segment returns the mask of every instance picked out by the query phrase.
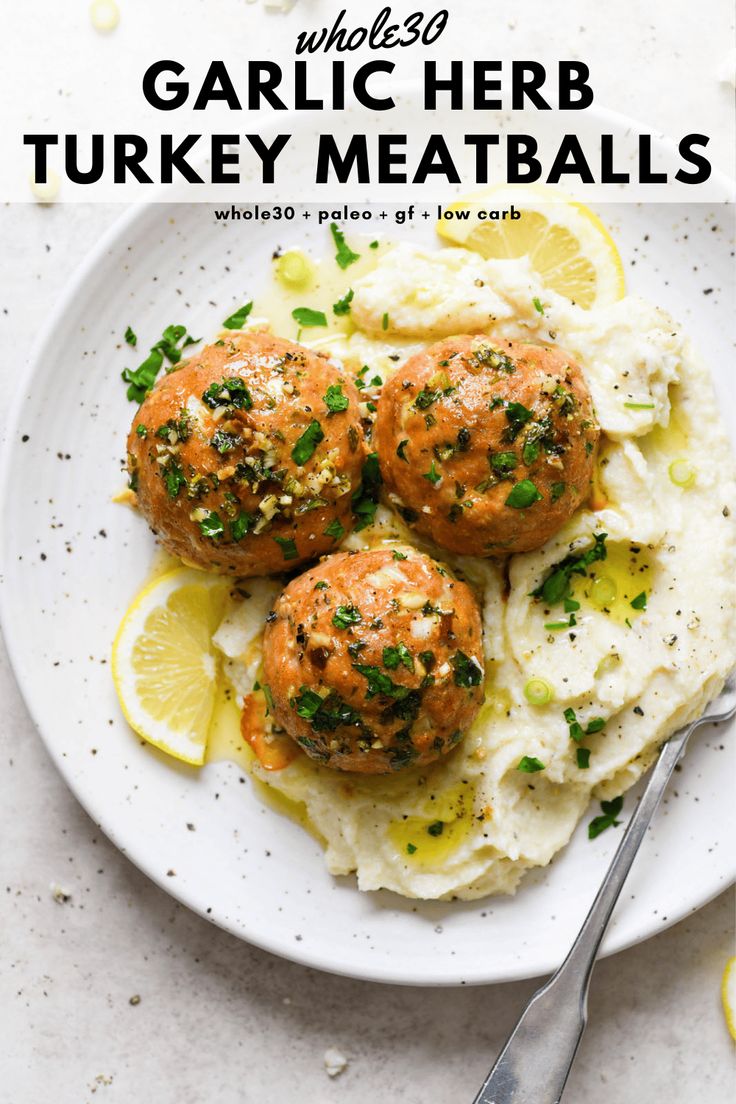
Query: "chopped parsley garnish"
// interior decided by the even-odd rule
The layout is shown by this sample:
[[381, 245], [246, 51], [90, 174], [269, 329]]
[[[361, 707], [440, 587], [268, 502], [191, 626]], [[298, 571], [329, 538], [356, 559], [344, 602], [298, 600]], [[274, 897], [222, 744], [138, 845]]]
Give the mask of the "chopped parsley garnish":
[[408, 842], [406, 846], [406, 852], [410, 855], [414, 854], [417, 850], [417, 846], [412, 843]]
[[471, 433], [467, 428], [463, 427], [458, 431], [456, 441], [457, 439], [457, 450], [461, 452], [466, 452], [470, 446], [471, 438]]
[[321, 707], [323, 700], [317, 693], [305, 687], [301, 687], [299, 697], [292, 702], [298, 716], [304, 719], [311, 720]]
[[578, 769], [589, 769], [590, 749], [579, 747], [576, 750], [576, 758]]
[[226, 377], [219, 383], [212, 383], [202, 395], [202, 402], [212, 410], [225, 406], [232, 406], [237, 409], [250, 410], [253, 404], [250, 393], [244, 381], [239, 377]]
[[524, 773], [533, 773], [541, 771], [545, 769], [545, 765], [537, 757], [523, 756], [517, 766], [517, 771], [518, 770]]
[[124, 382], [129, 384], [126, 394], [129, 400], [141, 403], [153, 386], [166, 358], [173, 366], [180, 361], [183, 349], [198, 341], [187, 334], [186, 327], [181, 325], [169, 325], [163, 332], [161, 339], [151, 348], [148, 356], [136, 370], [124, 369], [121, 375]]
[[397, 645], [384, 647], [382, 657], [384, 667], [390, 670], [397, 669], [401, 664], [410, 671], [414, 671], [414, 660], [411, 654], [407, 648], [402, 642]]
[[392, 698], [400, 701], [408, 697], [411, 692], [408, 687], [396, 684], [389, 676], [385, 674], [376, 666], [354, 663], [352, 667], [368, 681], [368, 687], [366, 693], [367, 699], [380, 695]]
[[310, 459], [318, 445], [324, 440], [324, 433], [318, 420], [312, 420], [293, 446], [291, 453], [291, 457], [295, 464], [302, 467]]
[[654, 409], [656, 404], [652, 403], [646, 403], [628, 402], [624, 402], [624, 407], [629, 409], [640, 410]]
[[298, 558], [298, 550], [294, 538], [287, 538], [273, 537], [274, 541], [281, 547], [283, 559], [287, 561]]
[[553, 567], [549, 575], [529, 596], [541, 598], [550, 605], [554, 605], [570, 597], [570, 588], [571, 576], [575, 574], [586, 576], [588, 567], [595, 562], [605, 560], [607, 556], [606, 542], [607, 533], [594, 534], [594, 545], [584, 553], [578, 555], [574, 554], [569, 555]]
[[323, 399], [330, 413], [337, 413], [347, 410], [349, 406], [349, 400], [342, 390], [341, 384], [333, 384], [328, 387]]
[[227, 318], [223, 323], [224, 328], [237, 330], [242, 328], [245, 321], [251, 312], [253, 307], [253, 302], [249, 301]]
[[647, 595], [646, 591], [643, 591], [632, 599], [630, 603], [631, 607], [636, 610], [644, 610], [647, 606]]
[[406, 554], [394, 548], [393, 553], [393, 559], [399, 561], [403, 561], [408, 559]]
[[382, 317], [382, 330], [387, 331], [389, 327], [389, 315], [387, 311]]
[[529, 467], [537, 460], [540, 450], [540, 445], [538, 441], [527, 439], [523, 445], [522, 454], [522, 458], [525, 465]]
[[536, 502], [542, 499], [542, 495], [538, 490], [535, 484], [529, 479], [524, 479], [514, 485], [505, 501], [505, 505], [517, 509], [524, 509], [530, 507]]
[[201, 339], [195, 339], [188, 334], [185, 325], [171, 325], [166, 327], [160, 340], [151, 348], [160, 350], [168, 361], [173, 365], [179, 363], [184, 348], [196, 343]]
[[139, 423], [136, 428], [136, 432], [137, 436], [144, 439], [147, 437], [148, 433], [147, 429], [145, 425], [141, 423]]
[[588, 839], [593, 840], [604, 831], [612, 826], [616, 826], [620, 823], [616, 818], [621, 811], [623, 806], [623, 797], [619, 796], [609, 801], [601, 801], [602, 815], [597, 816], [588, 824]]
[[478, 686], [481, 682], [483, 676], [483, 672], [476, 660], [469, 657], [461, 651], [458, 651], [449, 659], [454, 673], [454, 681], [457, 686], [468, 688]]
[[379, 248], [379, 244], [380, 244], [378, 240], [374, 240], [374, 241], [370, 243], [369, 248], [374, 250]]
[[324, 529], [323, 534], [332, 538], [337, 541], [341, 540], [345, 533], [345, 530], [339, 519], [336, 518]]
[[361, 726], [362, 720], [359, 713], [346, 703], [337, 693], [333, 692], [323, 699], [317, 694], [306, 687], [302, 686], [298, 697], [292, 701], [292, 705], [296, 710], [297, 714], [308, 720], [315, 731], [333, 731], [342, 725]]
[[512, 402], [505, 405], [505, 413], [509, 425], [504, 435], [507, 440], [514, 441], [520, 432], [522, 428], [533, 416], [533, 411], [527, 408], [522, 404], [518, 402]]
[[239, 542], [245, 536], [254, 522], [254, 518], [246, 512], [240, 512], [238, 517], [230, 522], [230, 531], [233, 542]]
[[382, 481], [377, 453], [371, 453], [363, 464], [361, 484], [354, 493], [352, 499], [352, 508], [356, 519], [355, 530], [359, 531], [370, 525], [374, 520], [378, 504], [380, 488]]
[[563, 714], [569, 728], [569, 735], [577, 744], [581, 741], [585, 735], [591, 735], [601, 731], [605, 728], [606, 720], [601, 717], [594, 717], [589, 721], [584, 729], [577, 719], [575, 710], [571, 708], [566, 708]]
[[167, 493], [172, 498], [176, 498], [181, 488], [186, 486], [187, 482], [182, 469], [177, 461], [172, 458], [166, 465], [163, 471], [163, 478]]
[[340, 268], [344, 270], [360, 259], [360, 255], [352, 251], [346, 243], [344, 234], [334, 222], [330, 224], [330, 229], [335, 245], [337, 251], [335, 257], [336, 262]]
[[564, 416], [572, 414], [575, 410], [577, 404], [573, 394], [559, 383], [552, 393], [552, 397], [559, 410], [560, 414]]
[[128, 325], [125, 331], [124, 338], [127, 344], [133, 347], [137, 346], [137, 337], [132, 328]]
[[517, 466], [518, 460], [516, 453], [509, 451], [489, 455], [489, 462], [491, 469], [495, 472], [504, 474], [513, 470]]
[[444, 828], [444, 822], [440, 820], [437, 820], [427, 826], [427, 832], [434, 837], [438, 837], [442, 835]]
[[543, 305], [538, 297], [534, 297], [532, 301], [535, 309], [539, 314], [544, 315], [544, 307]]
[[351, 626], [362, 622], [362, 615], [359, 609], [353, 605], [340, 605], [337, 609], [332, 618], [332, 622], [335, 627], [341, 629], [345, 629]]
[[407, 463], [409, 462], [405, 454], [405, 450], [406, 446], [409, 442], [409, 439], [403, 439], [399, 444], [396, 450], [396, 454], [398, 458]]
[[328, 588], [329, 584], [324, 580], [319, 580], [315, 585], [314, 590], [323, 590]]
[[437, 472], [434, 458], [431, 463], [429, 471], [423, 474], [423, 478], [435, 485], [442, 480], [442, 476]]
[[350, 313], [351, 309], [351, 303], [354, 297], [354, 291], [351, 287], [343, 297], [333, 304], [333, 313], [337, 316], [344, 316]]
[[566, 487], [566, 482], [554, 482], [551, 486], [551, 502], [556, 503], [565, 491]]
[[199, 527], [202, 535], [213, 540], [217, 540], [223, 537], [225, 531], [223, 522], [217, 512], [211, 511], [199, 522]]
[[213, 436], [210, 443], [220, 454], [224, 454], [230, 451], [240, 443], [241, 439], [236, 435], [218, 429]]
[[327, 319], [324, 312], [305, 307], [299, 307], [292, 310], [292, 317], [300, 326], [310, 328], [327, 326]]
[[417, 395], [414, 401], [414, 406], [419, 410], [423, 410], [427, 409], [443, 396], [444, 392], [440, 389], [430, 390], [423, 388]]

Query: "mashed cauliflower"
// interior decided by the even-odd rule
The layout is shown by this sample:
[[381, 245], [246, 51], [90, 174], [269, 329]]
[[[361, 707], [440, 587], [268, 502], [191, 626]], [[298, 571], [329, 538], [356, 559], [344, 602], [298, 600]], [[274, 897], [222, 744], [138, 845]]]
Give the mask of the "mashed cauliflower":
[[[456, 753], [428, 768], [390, 777], [344, 776], [301, 756], [280, 772], [252, 768], [262, 781], [305, 808], [310, 822], [325, 841], [327, 867], [334, 874], [356, 873], [361, 890], [388, 888], [410, 898], [467, 898], [514, 892], [526, 870], [546, 864], [566, 844], [592, 797], [609, 798], [624, 792], [647, 769], [663, 739], [702, 711], [736, 661], [735, 611], [734, 462], [718, 417], [710, 380], [675, 323], [662, 311], [632, 296], [604, 308], [586, 311], [542, 287], [525, 260], [490, 261], [458, 249], [429, 253], [403, 244], [382, 256], [374, 270], [355, 283], [352, 310], [355, 332], [330, 339], [330, 351], [356, 372], [364, 365], [386, 376], [410, 350], [441, 337], [464, 332], [556, 344], [569, 351], [585, 372], [603, 434], [594, 501], [539, 551], [513, 556], [505, 566], [420, 546], [452, 565], [475, 589], [482, 601], [487, 669], [486, 704]], [[276, 587], [267, 581], [229, 614], [216, 637], [237, 694], [248, 694], [258, 673], [260, 633]], [[569, 608], [531, 595], [563, 560], [591, 549], [604, 532], [607, 558], [589, 565], [587, 575], [572, 574]], [[342, 548], [363, 548], [394, 540], [419, 541], [387, 507], [380, 507], [373, 527], [347, 537]], [[552, 700], [532, 706], [524, 695], [530, 681], [542, 679]], [[545, 765], [531, 774], [517, 769], [523, 756]], [[572, 722], [592, 732], [571, 739]]]

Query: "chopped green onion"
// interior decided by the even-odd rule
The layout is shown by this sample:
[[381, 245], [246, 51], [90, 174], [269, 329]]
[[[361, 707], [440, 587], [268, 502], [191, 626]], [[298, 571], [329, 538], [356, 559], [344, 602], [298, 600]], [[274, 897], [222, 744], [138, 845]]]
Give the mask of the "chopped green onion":
[[314, 273], [314, 266], [310, 259], [298, 250], [291, 250], [278, 257], [275, 266], [275, 277], [282, 284], [289, 288], [296, 290], [304, 290], [311, 284]]
[[552, 687], [545, 679], [534, 677], [528, 680], [524, 688], [524, 695], [529, 704], [536, 706], [542, 706], [549, 703], [555, 694]]
[[603, 811], [603, 815], [596, 816], [588, 825], [588, 837], [591, 841], [611, 826], [616, 826], [620, 823], [616, 818], [621, 811], [623, 804], [623, 797], [619, 796], [610, 801], [601, 801], [601, 807]]
[[517, 766], [517, 770], [526, 773], [533, 773], [541, 771], [545, 769], [545, 764], [535, 757], [523, 756]]
[[686, 459], [680, 458], [671, 462], [668, 469], [669, 477], [673, 484], [683, 489], [687, 489], [693, 485], [696, 479], [697, 469]]
[[600, 576], [595, 579], [591, 587], [591, 599], [596, 606], [603, 608], [611, 605], [616, 599], [618, 590], [616, 582], [608, 576]]
[[589, 769], [590, 749], [579, 747], [576, 750], [576, 758], [578, 769]]

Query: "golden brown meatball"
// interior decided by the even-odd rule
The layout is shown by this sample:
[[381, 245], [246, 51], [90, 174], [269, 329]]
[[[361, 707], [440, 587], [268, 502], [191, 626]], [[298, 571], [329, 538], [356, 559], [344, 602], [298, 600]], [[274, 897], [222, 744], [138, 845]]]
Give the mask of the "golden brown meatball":
[[455, 552], [486, 556], [500, 556], [541, 547], [565, 522], [589, 494], [598, 431], [587, 386], [577, 365], [561, 349], [465, 335], [448, 338], [413, 356], [384, 386], [378, 409], [375, 441], [390, 497], [408, 523], [440, 545]]
[[330, 556], [290, 583], [277, 601], [264, 637], [264, 667], [276, 723], [285, 729], [312, 758], [340, 770], [378, 774], [432, 761], [455, 746], [474, 718], [483, 700], [483, 662], [480, 611], [470, 588], [429, 557], [404, 545]]
[[288, 341], [262, 333], [243, 334], [207, 348], [158, 382], [135, 416], [128, 441], [129, 466], [140, 509], [167, 549], [188, 563], [216, 572], [246, 576], [282, 572], [330, 551], [351, 525], [351, 495], [359, 485], [366, 449], [359, 416], [359, 395], [352, 382], [326, 357]]

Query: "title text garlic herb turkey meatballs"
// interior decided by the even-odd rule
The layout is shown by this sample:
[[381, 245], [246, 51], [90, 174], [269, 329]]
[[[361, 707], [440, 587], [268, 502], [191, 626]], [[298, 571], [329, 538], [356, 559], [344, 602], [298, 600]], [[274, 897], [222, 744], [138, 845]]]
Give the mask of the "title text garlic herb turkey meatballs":
[[288, 732], [312, 758], [337, 769], [378, 774], [432, 761], [455, 746], [473, 720], [483, 700], [483, 661], [480, 612], [472, 591], [444, 567], [408, 546], [332, 555], [291, 582], [277, 600], [264, 637], [264, 678], [276, 723]]
[[186, 562], [210, 570], [242, 576], [276, 573], [291, 568], [331, 550], [351, 526], [351, 496], [359, 485], [366, 452], [354, 384], [326, 357], [288, 341], [260, 332], [217, 342], [160, 380], [143, 402], [133, 422], [128, 441], [129, 468], [141, 511], [167, 548]]
[[498, 557], [541, 547], [565, 522], [589, 494], [599, 428], [595, 421], [590, 396], [579, 367], [561, 349], [467, 335], [448, 338], [411, 357], [383, 388], [376, 425], [376, 443], [383, 473], [392, 501], [409, 525], [442, 546], [458, 553]]

